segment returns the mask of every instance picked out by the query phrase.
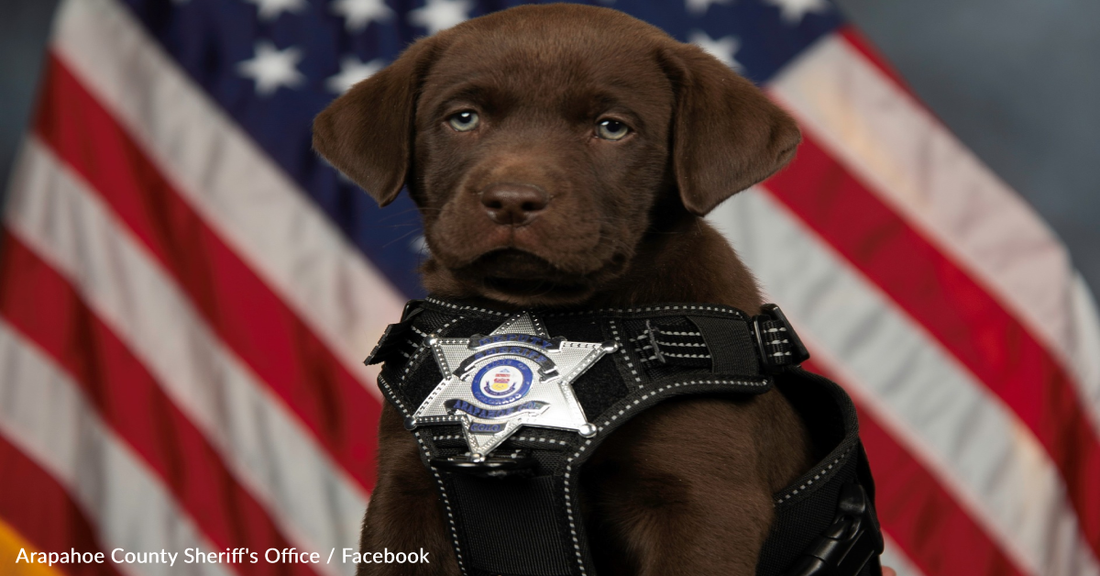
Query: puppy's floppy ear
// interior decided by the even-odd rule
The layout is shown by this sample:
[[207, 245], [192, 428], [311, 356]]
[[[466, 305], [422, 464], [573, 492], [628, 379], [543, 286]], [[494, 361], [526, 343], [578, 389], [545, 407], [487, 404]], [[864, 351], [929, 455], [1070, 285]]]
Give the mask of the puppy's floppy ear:
[[675, 88], [677, 101], [672, 128], [673, 168], [684, 206], [695, 215], [704, 215], [728, 197], [761, 181], [776, 172], [792, 158], [801, 137], [798, 127], [791, 117], [771, 102], [748, 80], [735, 73], [720, 61], [693, 45], [679, 45], [664, 53], [665, 68]]
[[415, 106], [419, 83], [431, 62], [435, 49], [435, 37], [430, 37], [415, 43], [388, 67], [354, 86], [322, 111], [315, 119], [313, 125], [313, 148], [366, 191], [383, 207], [395, 199], [405, 182], [409, 166]]

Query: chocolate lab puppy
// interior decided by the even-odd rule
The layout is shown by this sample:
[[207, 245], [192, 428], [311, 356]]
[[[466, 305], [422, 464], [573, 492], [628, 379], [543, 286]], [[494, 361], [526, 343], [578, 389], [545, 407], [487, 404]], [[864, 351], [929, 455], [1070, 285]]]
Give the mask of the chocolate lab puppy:
[[[433, 295], [509, 309], [529, 307], [627, 307], [660, 302], [711, 302], [757, 314], [762, 301], [756, 283], [726, 241], [701, 218], [723, 200], [771, 175], [791, 159], [801, 137], [795, 123], [749, 82], [697, 47], [679, 43], [655, 27], [610, 9], [563, 4], [518, 7], [475, 19], [414, 43], [390, 66], [352, 89], [317, 116], [314, 148], [385, 206], [406, 186], [420, 210], [430, 255], [422, 265], [423, 283]], [[599, 574], [754, 575], [758, 554], [773, 520], [772, 495], [812, 465], [805, 427], [780, 392], [773, 391], [743, 401], [698, 397], [669, 401], [639, 415], [607, 440], [583, 469], [583, 507]], [[363, 564], [360, 574], [459, 573], [435, 486], [397, 412], [387, 405], [380, 424], [378, 479], [362, 535], [362, 551], [428, 549], [432, 563], [426, 566]], [[719, 452], [692, 437], [703, 428], [729, 449]]]

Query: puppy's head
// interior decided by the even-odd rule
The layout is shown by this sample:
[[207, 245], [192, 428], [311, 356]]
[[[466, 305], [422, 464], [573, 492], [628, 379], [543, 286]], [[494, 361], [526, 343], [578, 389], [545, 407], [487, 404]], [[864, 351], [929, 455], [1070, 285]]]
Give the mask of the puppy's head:
[[421, 211], [430, 257], [423, 268], [425, 286], [434, 293], [454, 297], [478, 296], [522, 306], [582, 303], [628, 269], [653, 220], [702, 216], [727, 197], [771, 175], [790, 159], [800, 138], [795, 123], [748, 82], [696, 47], [677, 42], [655, 27], [613, 10], [579, 5], [557, 4], [514, 8], [475, 19], [415, 43], [387, 68], [352, 88], [316, 117], [313, 144], [322, 155], [385, 206], [406, 186]]

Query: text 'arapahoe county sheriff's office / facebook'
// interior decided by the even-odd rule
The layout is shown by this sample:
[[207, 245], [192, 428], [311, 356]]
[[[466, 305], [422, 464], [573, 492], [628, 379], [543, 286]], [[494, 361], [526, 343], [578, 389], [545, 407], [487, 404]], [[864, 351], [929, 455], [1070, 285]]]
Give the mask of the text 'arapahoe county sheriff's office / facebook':
[[295, 548], [270, 548], [261, 553], [245, 548], [226, 549], [221, 552], [209, 552], [196, 548], [186, 548], [182, 553], [163, 550], [152, 552], [135, 552], [116, 547], [109, 554], [102, 552], [85, 552], [73, 550], [61, 552], [42, 552], [20, 548], [14, 563], [56, 565], [95, 564], [164, 564], [175, 567], [177, 560], [182, 564], [256, 564], [263, 562], [270, 564], [332, 564], [335, 556], [338, 563], [345, 564], [374, 563], [397, 564], [430, 564], [429, 553], [422, 549], [412, 552], [392, 552], [387, 549], [382, 551], [361, 553], [351, 548], [342, 548], [340, 557], [336, 557], [336, 547], [330, 550], [327, 560], [322, 560], [321, 553], [300, 551]]

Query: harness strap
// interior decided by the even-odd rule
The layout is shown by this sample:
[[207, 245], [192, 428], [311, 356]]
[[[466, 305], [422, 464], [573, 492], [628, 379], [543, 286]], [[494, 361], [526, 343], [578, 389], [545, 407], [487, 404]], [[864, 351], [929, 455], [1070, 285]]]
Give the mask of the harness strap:
[[874, 485], [863, 448], [858, 438], [858, 422], [852, 401], [841, 388], [824, 377], [795, 368], [776, 375], [776, 385], [803, 419], [818, 445], [836, 446], [809, 471], [775, 496], [775, 521], [761, 551], [757, 571], [758, 576], [864, 576], [881, 574], [878, 559], [883, 543], [874, 507]]
[[[403, 415], [439, 488], [461, 570], [469, 576], [588, 576], [594, 572], [576, 499], [579, 468], [604, 438], [633, 415], [672, 396], [697, 393], [759, 394], [776, 386], [803, 389], [804, 372], [790, 370], [808, 356], [782, 312], [770, 305], [755, 319], [725, 306], [688, 304], [585, 312], [530, 312], [525, 325], [533, 323], [540, 335], [529, 338], [549, 348], [560, 341], [602, 343], [605, 353], [570, 384], [588, 425], [573, 430], [523, 426], [485, 455], [470, 453], [470, 430], [449, 417], [415, 418], [416, 411], [457, 379], [442, 371], [440, 339], [461, 355], [466, 337], [471, 351], [488, 342], [524, 340], [523, 334], [498, 334], [503, 326], [519, 325], [514, 314], [431, 299], [410, 302], [400, 322], [390, 326], [366, 363], [385, 363], [378, 382], [385, 396]], [[761, 575], [777, 575], [799, 558], [790, 551], [806, 550], [833, 522], [840, 493], [833, 480], [867, 486], [856, 472], [860, 455], [854, 413], [846, 396], [832, 383], [822, 379], [809, 403], [800, 409], [814, 433], [836, 448], [803, 480], [806, 485], [776, 498], [777, 519], [785, 517], [785, 509], [799, 508], [809, 494], [826, 493], [828, 514], [815, 516], [815, 531], [797, 530], [789, 535], [788, 523], [778, 521], [761, 554]], [[819, 541], [817, 553], [825, 566], [841, 547], [850, 561], [863, 553], [848, 554], [847, 539], [842, 547]], [[812, 425], [813, 415], [821, 413], [823, 404], [830, 416], [821, 422], [822, 434]], [[877, 524], [861, 520], [861, 535], [872, 525], [878, 542]], [[813, 497], [815, 510], [825, 500]], [[798, 539], [796, 548], [785, 545]]]

